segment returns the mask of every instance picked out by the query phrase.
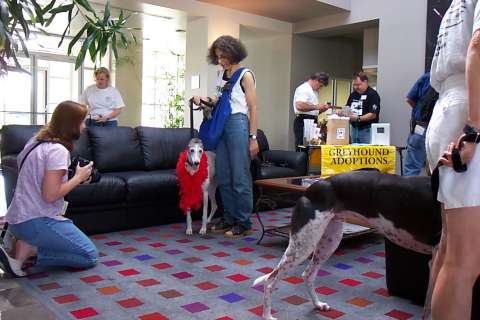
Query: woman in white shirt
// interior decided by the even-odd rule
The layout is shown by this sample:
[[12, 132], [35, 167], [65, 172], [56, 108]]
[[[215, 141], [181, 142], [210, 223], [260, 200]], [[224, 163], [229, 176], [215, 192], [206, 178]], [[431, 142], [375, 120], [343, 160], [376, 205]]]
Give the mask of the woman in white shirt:
[[104, 67], [100, 67], [94, 71], [95, 80], [95, 84], [87, 87], [79, 99], [79, 103], [89, 106], [89, 115], [86, 123], [87, 127], [96, 126], [117, 127], [118, 123], [117, 118], [125, 106], [124, 102], [118, 90], [109, 85], [110, 79], [110, 74], [108, 69]]
[[[216, 149], [215, 171], [218, 179], [220, 193], [224, 209], [224, 214], [222, 219], [211, 228], [216, 232], [224, 232], [224, 236], [232, 238], [244, 236], [250, 234], [252, 224], [250, 219], [253, 207], [253, 196], [250, 169], [251, 158], [255, 157], [259, 150], [258, 143], [256, 139], [257, 127], [256, 95], [255, 80], [252, 71], [241, 66], [241, 61], [246, 58], [247, 52], [243, 44], [237, 39], [230, 36], [221, 36], [215, 40], [209, 49], [208, 61], [212, 64], [221, 66], [224, 71], [220, 73], [216, 94], [212, 97], [203, 98], [203, 100], [216, 104], [227, 91], [231, 90], [229, 101], [232, 111], [226, 120], [220, 140]], [[192, 98], [195, 104], [199, 105], [201, 98], [197, 96]]]
[[[454, 0], [441, 23], [436, 50], [431, 69], [431, 84], [439, 93], [439, 98], [430, 121], [426, 137], [426, 147], [431, 171], [435, 168], [439, 160], [444, 164], [439, 170], [439, 181], [438, 200], [442, 205], [443, 231], [438, 251], [432, 267], [431, 276], [435, 282], [432, 299], [432, 320], [471, 319], [472, 289], [480, 273], [480, 188], [479, 184], [480, 168], [480, 150], [475, 142], [462, 143], [461, 139], [465, 135], [476, 137], [478, 143], [480, 123], [480, 0]], [[468, 167], [463, 168], [453, 162], [452, 157], [456, 160], [460, 148], [460, 161]]]

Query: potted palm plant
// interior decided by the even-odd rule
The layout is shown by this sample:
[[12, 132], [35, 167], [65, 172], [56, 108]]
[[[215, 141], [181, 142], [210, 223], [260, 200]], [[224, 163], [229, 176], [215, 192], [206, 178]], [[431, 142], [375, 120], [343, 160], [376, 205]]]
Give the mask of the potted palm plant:
[[68, 47], [68, 56], [72, 53], [73, 46], [79, 41], [83, 41], [75, 62], [75, 69], [79, 68], [85, 60], [87, 50], [92, 61], [96, 61], [97, 57], [103, 57], [106, 53], [110, 43], [114, 56], [118, 59], [117, 43], [125, 49], [132, 43], [136, 43], [136, 39], [132, 32], [132, 28], [126, 26], [129, 16], [125, 16], [122, 9], [117, 19], [111, 16], [110, 0], [107, 0], [102, 14], [97, 13], [88, 0], [68, 0], [58, 4], [56, 0], [45, 3], [37, 0], [0, 0], [0, 75], [8, 72], [8, 61], [13, 60], [16, 69], [22, 69], [16, 54], [21, 51], [28, 57], [28, 49], [26, 44], [33, 29], [37, 29], [42, 31], [50, 25], [57, 15], [66, 13], [68, 20], [59, 43], [59, 47], [63, 42], [66, 36], [70, 35], [72, 20], [77, 19], [82, 19], [83, 26], [70, 40]]

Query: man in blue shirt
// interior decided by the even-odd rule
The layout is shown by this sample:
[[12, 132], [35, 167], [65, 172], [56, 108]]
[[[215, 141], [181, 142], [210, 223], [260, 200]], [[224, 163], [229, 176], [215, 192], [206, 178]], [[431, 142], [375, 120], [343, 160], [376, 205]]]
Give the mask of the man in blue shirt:
[[407, 150], [406, 159], [404, 167], [404, 176], [412, 176], [419, 175], [424, 165], [426, 159], [425, 140], [426, 131], [432, 114], [433, 108], [438, 98], [438, 95], [430, 85], [430, 72], [427, 72], [419, 78], [408, 94], [406, 100], [408, 104], [412, 107], [411, 118], [411, 131], [407, 140]]

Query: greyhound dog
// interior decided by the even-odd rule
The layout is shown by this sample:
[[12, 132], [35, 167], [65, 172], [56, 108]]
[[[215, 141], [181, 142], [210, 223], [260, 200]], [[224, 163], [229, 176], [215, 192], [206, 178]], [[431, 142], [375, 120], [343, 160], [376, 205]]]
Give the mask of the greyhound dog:
[[[337, 248], [342, 238], [342, 220], [353, 217], [375, 228], [387, 238], [399, 246], [424, 254], [435, 254], [442, 226], [440, 204], [434, 199], [429, 177], [405, 177], [370, 171], [354, 171], [340, 174], [312, 184], [298, 201], [292, 213], [289, 245], [279, 263], [272, 272], [256, 279], [253, 285], [265, 283], [263, 313], [263, 319], [275, 320], [271, 313], [271, 297], [276, 281], [288, 270], [300, 264], [313, 253], [310, 263], [302, 275], [305, 281], [310, 296], [315, 307], [323, 311], [331, 309], [328, 304], [319, 300], [314, 289], [314, 279], [321, 264], [329, 258]], [[434, 280], [431, 274], [424, 315], [428, 317], [430, 302], [430, 298]]]
[[[180, 186], [180, 206], [184, 211], [187, 217], [187, 224], [186, 235], [192, 235], [192, 222], [191, 213], [192, 209], [198, 209], [203, 205], [202, 225], [199, 233], [204, 236], [207, 231], [207, 225], [211, 220], [217, 209], [217, 204], [215, 196], [218, 184], [215, 174], [215, 152], [204, 151], [203, 145], [201, 139], [193, 138], [189, 142], [186, 150], [183, 151], [177, 164], [177, 176]], [[208, 201], [209, 197], [211, 201], [211, 208], [209, 216], [208, 213]]]

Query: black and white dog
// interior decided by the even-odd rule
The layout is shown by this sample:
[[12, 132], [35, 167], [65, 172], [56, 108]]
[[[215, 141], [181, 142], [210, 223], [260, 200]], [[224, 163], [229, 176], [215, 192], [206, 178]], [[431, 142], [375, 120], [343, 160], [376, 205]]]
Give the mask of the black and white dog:
[[[205, 151], [201, 139], [194, 138], [190, 140], [186, 149], [180, 156], [177, 166], [177, 178], [179, 182], [181, 191], [180, 196], [180, 205], [186, 214], [187, 222], [186, 234], [189, 235], [193, 234], [192, 225], [191, 211], [203, 205], [202, 225], [199, 233], [204, 236], [207, 232], [207, 227], [218, 208], [215, 196], [218, 184], [215, 173], [215, 153], [210, 151]], [[208, 214], [208, 201], [209, 197], [211, 202], [211, 207], [210, 214]]]
[[[330, 310], [328, 304], [319, 300], [315, 292], [314, 279], [321, 264], [329, 258], [337, 248], [342, 238], [342, 219], [354, 217], [374, 227], [388, 239], [400, 246], [424, 254], [434, 254], [441, 230], [441, 219], [440, 206], [433, 196], [429, 177], [405, 177], [370, 171], [354, 171], [337, 175], [313, 184], [299, 200], [292, 214], [289, 245], [279, 263], [272, 272], [255, 280], [254, 286], [265, 282], [263, 319], [275, 320], [271, 313], [271, 298], [275, 283], [287, 270], [300, 264], [313, 253], [310, 264], [302, 274], [314, 306], [323, 311]], [[432, 284], [431, 280], [427, 294], [425, 317], [428, 313]]]

